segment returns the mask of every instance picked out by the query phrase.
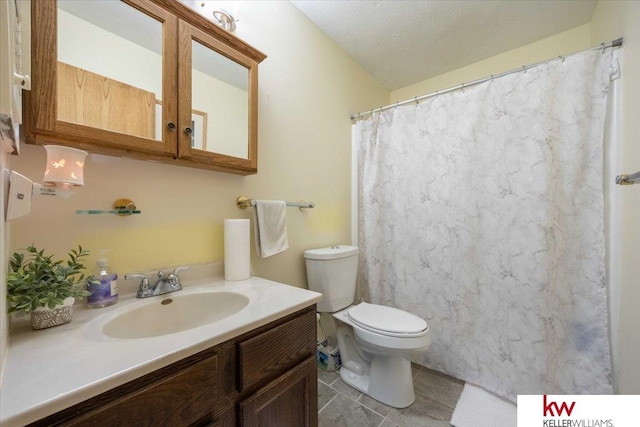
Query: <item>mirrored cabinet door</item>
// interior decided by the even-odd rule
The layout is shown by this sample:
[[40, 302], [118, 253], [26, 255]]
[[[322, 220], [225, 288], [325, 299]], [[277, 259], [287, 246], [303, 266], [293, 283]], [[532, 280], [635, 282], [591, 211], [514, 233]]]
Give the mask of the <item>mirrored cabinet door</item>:
[[222, 164], [249, 172], [255, 171], [257, 167], [257, 62], [230, 48], [214, 38], [184, 21], [179, 21], [179, 53], [178, 74], [180, 91], [179, 98], [179, 157], [193, 159], [213, 165]]
[[138, 0], [114, 1], [93, 1], [59, 0], [38, 2], [34, 10], [40, 23], [34, 49], [40, 60], [34, 62], [34, 83], [44, 90], [54, 92], [47, 102], [45, 96], [36, 115], [36, 128], [50, 130], [67, 138], [88, 139], [107, 148], [131, 147], [144, 152], [176, 155], [177, 102], [175, 98], [176, 90], [177, 18], [151, 2]]

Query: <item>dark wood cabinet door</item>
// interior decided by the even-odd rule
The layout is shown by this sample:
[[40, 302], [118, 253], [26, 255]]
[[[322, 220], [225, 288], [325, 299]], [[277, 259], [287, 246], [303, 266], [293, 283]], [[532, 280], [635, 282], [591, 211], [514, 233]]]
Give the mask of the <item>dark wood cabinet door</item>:
[[310, 357], [288, 372], [257, 391], [250, 397], [240, 404], [240, 425], [244, 427], [317, 427], [317, 374], [315, 358]]

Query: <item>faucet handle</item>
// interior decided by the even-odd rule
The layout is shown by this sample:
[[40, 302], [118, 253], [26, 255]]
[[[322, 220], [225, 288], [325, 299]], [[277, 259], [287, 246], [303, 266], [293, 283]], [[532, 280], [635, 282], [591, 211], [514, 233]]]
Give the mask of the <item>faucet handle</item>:
[[181, 284], [179, 276], [176, 274], [180, 271], [189, 270], [192, 268], [189, 266], [178, 266], [180, 267], [175, 268], [173, 272], [168, 276], [172, 287], [176, 287], [179, 289], [178, 290], [182, 288], [182, 284]]
[[178, 275], [176, 274], [180, 271], [190, 270], [192, 268], [188, 265], [184, 265], [186, 266], [180, 266], [174, 269], [173, 274], [174, 275]]
[[139, 288], [139, 292], [143, 291], [147, 291], [149, 288], [149, 283], [147, 275], [143, 273], [132, 273], [128, 274], [125, 274], [124, 277], [125, 280], [130, 280], [138, 278], [141, 279], [140, 285]]
[[145, 280], [145, 279], [148, 280], [148, 278], [146, 274], [142, 273], [129, 273], [124, 275], [124, 279], [126, 280], [130, 280], [138, 278]]

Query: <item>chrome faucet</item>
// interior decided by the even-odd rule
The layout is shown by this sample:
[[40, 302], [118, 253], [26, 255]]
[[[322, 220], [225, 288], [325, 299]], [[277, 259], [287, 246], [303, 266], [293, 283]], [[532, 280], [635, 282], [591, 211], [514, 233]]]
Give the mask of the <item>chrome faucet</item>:
[[171, 274], [167, 275], [162, 271], [157, 272], [158, 280], [152, 285], [150, 285], [147, 275], [142, 273], [137, 273], [125, 274], [125, 280], [129, 280], [138, 278], [141, 279], [140, 285], [137, 294], [137, 298], [145, 298], [164, 294], [181, 290], [182, 286], [180, 279], [177, 273], [184, 270], [190, 270], [190, 266], [179, 266]]

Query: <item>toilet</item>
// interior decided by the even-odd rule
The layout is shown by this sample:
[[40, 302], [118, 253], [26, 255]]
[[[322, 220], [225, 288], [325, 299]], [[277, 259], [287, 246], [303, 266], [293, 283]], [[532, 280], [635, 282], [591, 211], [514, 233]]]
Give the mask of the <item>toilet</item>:
[[364, 302], [354, 305], [359, 248], [352, 246], [342, 245], [304, 251], [309, 289], [323, 294], [323, 299], [318, 304], [318, 311], [332, 313], [333, 317], [338, 320], [337, 337], [342, 363], [339, 376], [348, 385], [387, 405], [398, 408], [407, 407], [415, 401], [411, 368], [410, 357], [421, 354], [427, 350], [431, 341], [429, 328], [425, 320], [417, 316], [399, 309]]

